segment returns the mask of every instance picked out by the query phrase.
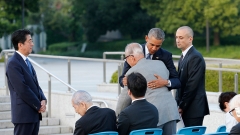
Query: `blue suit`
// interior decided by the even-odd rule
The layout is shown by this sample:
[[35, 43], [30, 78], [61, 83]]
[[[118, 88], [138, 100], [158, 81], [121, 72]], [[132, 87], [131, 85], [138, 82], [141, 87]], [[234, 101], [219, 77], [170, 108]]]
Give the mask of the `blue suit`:
[[[180, 88], [181, 87], [181, 83], [178, 77], [178, 74], [174, 65], [172, 58], [172, 54], [169, 52], [161, 48], [154, 54], [153, 55], [152, 60], [159, 60], [163, 62], [166, 66], [169, 71], [170, 75], [169, 73], [169, 79], [171, 82], [171, 87], [168, 87], [169, 90], [174, 89]], [[124, 64], [124, 66], [123, 71], [121, 76], [119, 78], [119, 84], [120, 84], [122, 88], [123, 86], [122, 79], [123, 79], [126, 73], [131, 67], [126, 61]], [[146, 44], [142, 45], [142, 46], [144, 54], [145, 55], [146, 55], [145, 52], [145, 48]]]
[[41, 107], [41, 101], [47, 99], [44, 95], [42, 90], [39, 85], [38, 82], [35, 70], [33, 69], [32, 74], [29, 69], [27, 65], [21, 56], [16, 51], [13, 56], [9, 59], [6, 70], [6, 74], [8, 82], [10, 92], [11, 102], [11, 108], [12, 122], [13, 124], [22, 123], [20, 124], [27, 123], [34, 123], [38, 122], [43, 119], [42, 118], [42, 114], [38, 112]]

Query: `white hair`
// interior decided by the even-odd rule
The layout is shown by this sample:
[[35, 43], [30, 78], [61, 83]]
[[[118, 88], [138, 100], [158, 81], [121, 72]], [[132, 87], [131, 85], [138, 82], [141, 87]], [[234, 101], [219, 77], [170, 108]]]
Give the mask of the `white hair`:
[[91, 95], [87, 92], [83, 90], [79, 90], [77, 91], [73, 94], [72, 99], [73, 103], [77, 105], [81, 103], [82, 102], [88, 103], [92, 103], [92, 99]]
[[128, 44], [125, 48], [125, 55], [143, 55], [144, 54], [143, 51], [142, 46], [138, 43], [132, 43]]
[[230, 100], [230, 110], [234, 109], [235, 108], [240, 107], [240, 94], [236, 95]]

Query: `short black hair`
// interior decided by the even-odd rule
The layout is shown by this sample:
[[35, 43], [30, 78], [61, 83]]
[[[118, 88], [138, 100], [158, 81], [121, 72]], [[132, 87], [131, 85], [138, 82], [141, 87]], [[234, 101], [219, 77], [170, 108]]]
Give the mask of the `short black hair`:
[[32, 34], [29, 30], [25, 29], [20, 29], [15, 31], [14, 31], [11, 36], [11, 40], [15, 50], [18, 50], [18, 43], [24, 43], [26, 40], [26, 36], [28, 35], [32, 35]]
[[225, 92], [221, 93], [218, 100], [220, 109], [224, 112], [224, 109], [226, 109], [226, 107], [224, 103], [227, 102], [228, 102], [236, 95], [238, 95], [234, 92]]
[[147, 82], [144, 76], [141, 74], [137, 72], [134, 72], [130, 74], [127, 77], [127, 84], [128, 88], [131, 92], [134, 97], [136, 98], [145, 96], [146, 91], [147, 87]]

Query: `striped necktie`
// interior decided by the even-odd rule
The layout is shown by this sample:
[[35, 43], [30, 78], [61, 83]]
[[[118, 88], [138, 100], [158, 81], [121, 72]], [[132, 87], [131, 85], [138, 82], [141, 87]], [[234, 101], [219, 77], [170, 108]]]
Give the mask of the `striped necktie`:
[[147, 60], [151, 60], [151, 55], [152, 54], [148, 53], [146, 58]]

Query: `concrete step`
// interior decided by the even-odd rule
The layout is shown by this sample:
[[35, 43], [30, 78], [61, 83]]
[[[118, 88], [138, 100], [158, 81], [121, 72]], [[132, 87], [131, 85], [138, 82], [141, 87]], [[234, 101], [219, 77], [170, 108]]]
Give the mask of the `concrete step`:
[[0, 96], [0, 103], [10, 103], [11, 102], [10, 97], [11, 96]]
[[[60, 124], [60, 120], [56, 118], [43, 118], [42, 122], [41, 120], [40, 122], [40, 126], [56, 126]], [[11, 121], [12, 120], [0, 120], [0, 129], [9, 128], [13, 128], [14, 126]]]
[[10, 111], [11, 109], [11, 103], [10, 102], [8, 103], [0, 103], [0, 112], [5, 111]]
[[0, 112], [0, 120], [4, 120], [11, 119], [11, 111], [2, 111], [4, 112]]
[[[44, 135], [55, 134], [59, 134], [64, 133], [62, 134], [71, 133], [73, 132], [73, 129], [71, 127], [67, 126], [41, 126], [39, 130], [39, 135]], [[8, 128], [4, 129], [0, 129], [0, 135], [13, 135], [13, 132], [14, 128]]]

